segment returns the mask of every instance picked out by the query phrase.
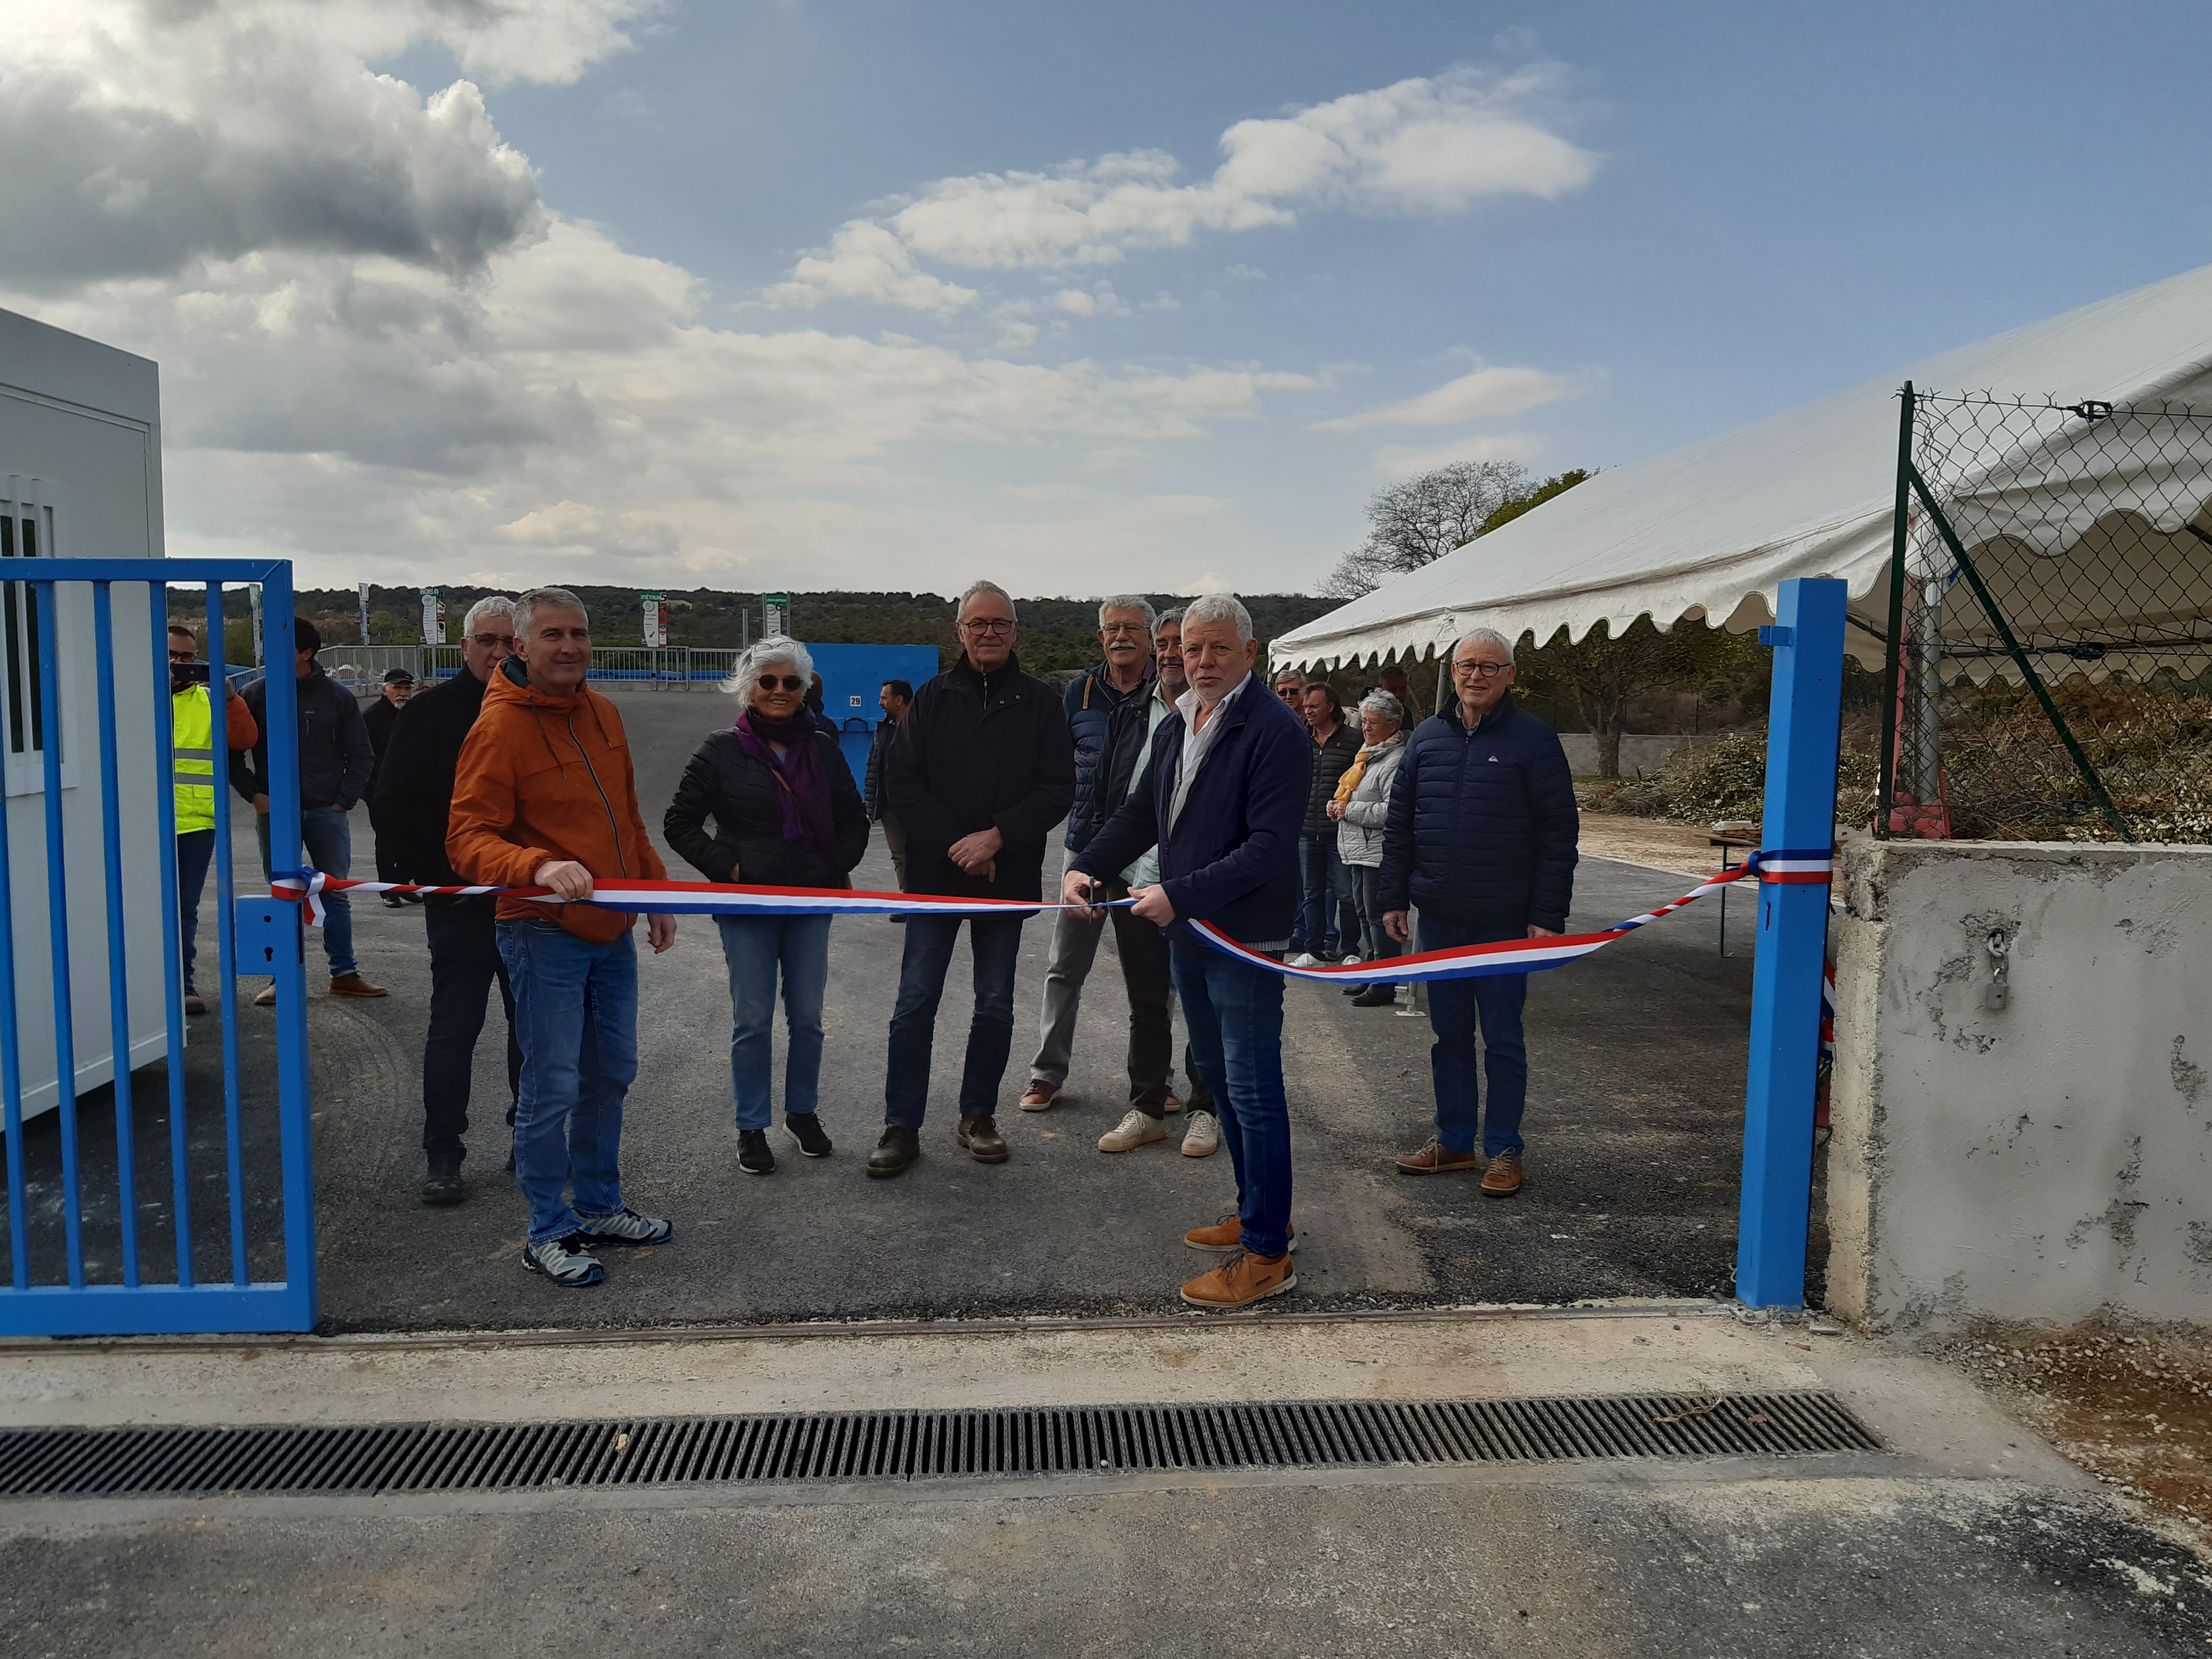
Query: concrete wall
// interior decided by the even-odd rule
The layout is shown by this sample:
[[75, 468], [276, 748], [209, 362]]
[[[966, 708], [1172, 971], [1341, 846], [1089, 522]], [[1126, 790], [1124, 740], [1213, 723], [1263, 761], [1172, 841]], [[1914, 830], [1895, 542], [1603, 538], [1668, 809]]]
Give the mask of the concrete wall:
[[[1845, 842], [1838, 948], [1837, 1059], [1831, 1097], [1829, 1304], [1838, 1315], [1871, 1327], [1954, 1328], [1983, 1319], [2076, 1322], [2106, 1309], [2156, 1320], [2212, 1320], [2212, 848], [2032, 843], [1884, 843], [1856, 835]], [[1984, 1007], [1992, 930], [2008, 935], [2009, 997], [2002, 1011]]]
[[[1621, 775], [1630, 778], [1656, 771], [1669, 759], [1689, 750], [1711, 744], [1717, 734], [1653, 734], [1624, 733], [1620, 744]], [[1561, 732], [1560, 738], [1572, 773], [1581, 776], [1596, 775], [1599, 762], [1598, 740], [1593, 733]]]

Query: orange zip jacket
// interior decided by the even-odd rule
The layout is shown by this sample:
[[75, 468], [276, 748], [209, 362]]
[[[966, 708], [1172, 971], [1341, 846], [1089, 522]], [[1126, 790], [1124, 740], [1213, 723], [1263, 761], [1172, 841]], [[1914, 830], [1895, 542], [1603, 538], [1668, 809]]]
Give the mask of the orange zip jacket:
[[[665, 868], [649, 841], [637, 806], [632, 764], [620, 716], [611, 701], [585, 686], [563, 697], [529, 687], [520, 659], [509, 658], [492, 676], [458, 762], [446, 844], [451, 865], [468, 881], [489, 885], [530, 886], [544, 863], [558, 859], [580, 863], [597, 878], [665, 878]], [[497, 905], [498, 918], [548, 920], [593, 943], [609, 943], [635, 926], [635, 913], [501, 897]]]

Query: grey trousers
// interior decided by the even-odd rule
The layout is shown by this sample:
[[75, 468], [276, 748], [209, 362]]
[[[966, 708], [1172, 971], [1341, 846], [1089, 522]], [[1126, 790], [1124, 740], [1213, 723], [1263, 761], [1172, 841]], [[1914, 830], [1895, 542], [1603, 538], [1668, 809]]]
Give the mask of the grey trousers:
[[[1159, 927], [1118, 908], [1089, 922], [1068, 910], [1055, 911], [1041, 1020], [1040, 1046], [1030, 1065], [1030, 1081], [1063, 1085], [1068, 1073], [1082, 988], [1092, 968], [1102, 935], [1110, 922], [1130, 1006], [1130, 1032], [1127, 1060], [1130, 1104], [1154, 1117], [1161, 1116], [1172, 1084], [1173, 1041], [1169, 943]], [[1194, 1073], [1190, 1074], [1188, 1103], [1193, 1110], [1213, 1110], [1211, 1093]], [[1127, 887], [1117, 882], [1100, 884], [1114, 899], [1127, 896]], [[1184, 1068], [1189, 1073], [1188, 1046]]]

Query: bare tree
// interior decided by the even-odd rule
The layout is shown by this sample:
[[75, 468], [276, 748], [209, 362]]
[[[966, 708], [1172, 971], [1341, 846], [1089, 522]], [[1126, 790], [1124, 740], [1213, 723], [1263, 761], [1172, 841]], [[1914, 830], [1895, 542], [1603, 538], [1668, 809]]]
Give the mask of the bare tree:
[[1476, 538], [1504, 505], [1528, 493], [1528, 476], [1520, 465], [1504, 460], [1455, 463], [1377, 491], [1367, 505], [1370, 530], [1363, 545], [1345, 556], [1320, 586], [1324, 596], [1346, 599], [1358, 598], [1396, 575], [1421, 568]]
[[1750, 635], [1735, 635], [1698, 621], [1683, 619], [1662, 634], [1647, 616], [1638, 617], [1615, 637], [1606, 622], [1597, 623], [1580, 641], [1570, 643], [1564, 628], [1533, 651], [1525, 643], [1520, 654], [1519, 683], [1532, 692], [1576, 709], [1597, 738], [1599, 775], [1619, 777], [1620, 742], [1629, 703], [1638, 694], [1659, 685], [1698, 684], [1746, 676], [1757, 665], [1762, 651]]

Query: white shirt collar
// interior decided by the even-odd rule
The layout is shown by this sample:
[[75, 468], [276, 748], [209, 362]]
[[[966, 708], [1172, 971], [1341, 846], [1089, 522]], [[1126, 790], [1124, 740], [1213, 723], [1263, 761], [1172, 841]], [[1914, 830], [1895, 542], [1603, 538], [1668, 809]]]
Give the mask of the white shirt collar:
[[[1196, 735], [1196, 714], [1200, 705], [1199, 691], [1193, 685], [1176, 699], [1176, 707]], [[1206, 723], [1206, 730], [1210, 731], [1221, 713], [1237, 699], [1251, 682], [1253, 677], [1249, 670], [1247, 674], [1224, 696]]]

